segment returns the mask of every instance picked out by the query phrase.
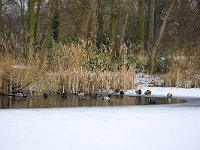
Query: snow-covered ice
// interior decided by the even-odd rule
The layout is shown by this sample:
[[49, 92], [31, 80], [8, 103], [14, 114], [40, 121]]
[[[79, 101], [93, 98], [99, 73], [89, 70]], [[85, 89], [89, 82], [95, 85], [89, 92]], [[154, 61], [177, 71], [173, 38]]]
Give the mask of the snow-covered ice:
[[[200, 107], [172, 107], [163, 105], [155, 106], [150, 106], [133, 106], [111, 107], [97, 107], [93, 108], [89, 107], [79, 108], [64, 108], [42, 109], [14, 109], [0, 110], [0, 150], [200, 150]], [[152, 94], [164, 96], [169, 92], [176, 96], [199, 97], [199, 89], [194, 89], [190, 91], [190, 89], [156, 88], [150, 88], [146, 87], [141, 90], [146, 90], [145, 88], [152, 90]]]
[[171, 108], [142, 106], [144, 107], [111, 107], [89, 108], [77, 108], [55, 109], [38, 109], [6, 110], [0, 110], [0, 150], [67, 150], [112, 150], [134, 150], [132, 149], [141, 150], [200, 150], [200, 145], [199, 141], [200, 137], [200, 108], [179, 108], [173, 107]]

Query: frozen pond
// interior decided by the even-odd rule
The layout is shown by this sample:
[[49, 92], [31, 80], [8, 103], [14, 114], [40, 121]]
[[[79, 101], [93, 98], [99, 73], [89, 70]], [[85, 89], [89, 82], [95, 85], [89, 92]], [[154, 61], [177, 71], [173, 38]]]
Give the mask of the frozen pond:
[[[36, 99], [16, 100], [1, 99], [1, 107], [16, 108], [22, 108], [20, 109], [0, 109], [0, 150], [53, 150], [57, 149], [62, 150], [128, 150], [194, 150], [200, 150], [200, 145], [199, 141], [200, 137], [200, 98], [179, 97], [187, 100], [185, 103], [180, 103], [156, 105], [148, 105], [148, 100], [142, 99], [140, 101], [138, 97], [120, 97], [112, 98], [110, 102], [99, 101], [107, 106], [120, 103], [120, 106], [108, 107], [75, 107], [78, 106], [86, 106], [87, 103], [97, 104], [97, 101], [87, 99], [83, 101], [78, 99], [72, 100], [54, 99], [54, 96], [44, 100], [42, 96]], [[41, 103], [45, 108], [47, 104], [53, 104], [49, 107], [56, 107], [58, 108], [28, 109], [22, 109], [28, 106], [35, 107], [36, 103]], [[126, 98], [131, 99], [127, 101], [136, 103], [127, 106]], [[145, 105], [134, 105], [139, 102]], [[65, 108], [68, 104], [69, 103], [71, 107]], [[151, 98], [154, 100], [159, 101], [159, 99]], [[58, 105], [62, 104], [61, 109]]]

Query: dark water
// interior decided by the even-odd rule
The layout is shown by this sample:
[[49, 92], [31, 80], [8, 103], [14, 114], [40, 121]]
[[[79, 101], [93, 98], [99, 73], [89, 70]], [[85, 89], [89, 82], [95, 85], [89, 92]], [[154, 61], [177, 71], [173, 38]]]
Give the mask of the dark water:
[[[43, 96], [35, 96], [23, 98], [16, 98], [5, 96], [0, 96], [0, 109], [19, 108], [47, 108], [68, 107], [88, 107], [109, 106], [118, 106], [137, 105], [149, 105], [149, 98], [147, 97], [142, 97], [116, 96], [112, 96], [110, 101], [98, 100], [89, 96], [87, 96], [83, 99], [79, 97], [76, 95], [68, 95], [66, 99], [64, 99], [59, 95], [52, 95], [54, 96], [50, 96], [46, 99], [43, 98]], [[165, 104], [173, 104], [182, 103], [185, 101], [177, 99], [157, 98], [151, 98], [151, 100], [156, 102], [156, 105]]]

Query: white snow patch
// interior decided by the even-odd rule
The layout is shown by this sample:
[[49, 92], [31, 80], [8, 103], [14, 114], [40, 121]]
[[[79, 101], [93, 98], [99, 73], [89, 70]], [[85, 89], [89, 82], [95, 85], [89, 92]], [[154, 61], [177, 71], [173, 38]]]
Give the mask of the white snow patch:
[[[153, 96], [166, 97], [168, 93], [170, 93], [174, 96], [172, 97], [187, 97], [196, 98], [200, 98], [200, 88], [184, 88], [168, 87], [150, 87], [143, 85], [145, 86], [138, 86], [138, 89], [141, 89], [143, 94], [141, 95], [144, 95], [144, 93], [146, 90], [150, 90], [152, 92], [151, 96]], [[129, 90], [124, 94], [132, 96], [136, 95], [135, 90]]]

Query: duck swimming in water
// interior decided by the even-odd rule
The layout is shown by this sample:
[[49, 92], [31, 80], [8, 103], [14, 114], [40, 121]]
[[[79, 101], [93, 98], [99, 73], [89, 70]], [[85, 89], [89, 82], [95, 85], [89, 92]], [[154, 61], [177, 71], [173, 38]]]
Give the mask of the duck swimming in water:
[[44, 99], [47, 99], [49, 95], [49, 94], [46, 90], [43, 94]]
[[97, 93], [93, 95], [92, 94], [91, 98], [97, 100], [102, 100], [103, 98], [103, 97], [99, 95]]
[[8, 96], [19, 97], [26, 97], [26, 95], [24, 93], [20, 92], [15, 92], [17, 93], [8, 94]]
[[67, 92], [63, 92], [62, 91], [61, 96], [63, 99], [67, 99]]
[[21, 92], [15, 92], [17, 93], [8, 94], [9, 97], [13, 98], [13, 100], [23, 100], [28, 96]]
[[80, 91], [76, 94], [80, 97], [84, 97], [85, 95], [85, 93], [84, 92], [80, 92]]
[[110, 101], [111, 97], [110, 93], [108, 96], [104, 96], [103, 99], [105, 101]]
[[80, 92], [80, 90], [77, 94], [80, 100], [81, 99], [82, 100], [86, 100], [85, 93], [84, 92]]
[[150, 97], [149, 99], [149, 104], [156, 104], [156, 101], [152, 101]]

